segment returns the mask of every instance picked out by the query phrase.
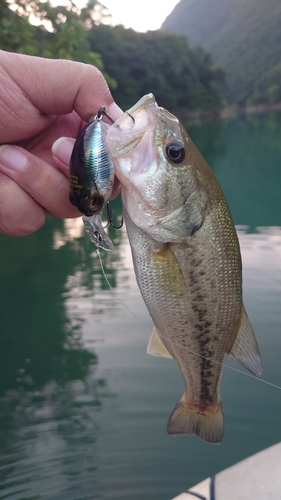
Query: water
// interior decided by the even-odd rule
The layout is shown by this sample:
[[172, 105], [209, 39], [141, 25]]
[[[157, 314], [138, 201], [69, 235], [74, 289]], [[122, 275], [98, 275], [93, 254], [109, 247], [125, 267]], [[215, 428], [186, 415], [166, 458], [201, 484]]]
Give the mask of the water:
[[[0, 335], [0, 499], [19, 500], [88, 500], [97, 499], [168, 500], [194, 484], [245, 457], [275, 443], [280, 440], [281, 391], [225, 368], [222, 383], [222, 394], [225, 417], [225, 438], [220, 446], [210, 446], [194, 436], [174, 438], [166, 434], [165, 428], [168, 417], [183, 391], [183, 383], [175, 361], [147, 356], [146, 346], [151, 330], [151, 322], [136, 285], [125, 230], [110, 231], [117, 250], [113, 253], [101, 253], [107, 276], [118, 296], [148, 327], [136, 319], [110, 291], [102, 275], [94, 246], [85, 235], [80, 220], [59, 221], [50, 218], [39, 232], [26, 238], [16, 239], [0, 235], [0, 298], [1, 302]], [[213, 167], [227, 197], [240, 238], [244, 270], [244, 295], [245, 303], [261, 349], [264, 369], [263, 378], [281, 386], [281, 307], [281, 114], [271, 113], [209, 124], [190, 130], [191, 135], [207, 160]], [[118, 200], [114, 205], [114, 216], [122, 214]], [[226, 363], [236, 368], [241, 368], [230, 358]]]

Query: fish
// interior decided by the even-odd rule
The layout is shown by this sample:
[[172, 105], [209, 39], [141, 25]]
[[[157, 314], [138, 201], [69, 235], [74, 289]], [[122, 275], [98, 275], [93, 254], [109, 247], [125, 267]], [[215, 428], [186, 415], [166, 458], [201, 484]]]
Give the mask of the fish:
[[84, 214], [82, 218], [87, 233], [91, 239], [97, 246], [106, 250], [114, 250], [114, 245], [104, 230], [101, 217], [102, 210], [109, 202], [112, 192], [114, 181], [114, 168], [112, 160], [105, 144], [104, 137], [108, 125], [101, 120], [105, 115], [112, 123], [113, 121], [106, 111], [103, 105], [99, 111], [82, 130], [76, 139], [72, 153], [69, 167], [70, 171], [70, 189], [69, 198], [72, 204], [77, 207], [80, 212]]
[[113, 160], [115, 173], [122, 185], [121, 191], [123, 210], [138, 285], [154, 325], [147, 349], [150, 354], [175, 359], [183, 376], [184, 394], [175, 407], [167, 423], [167, 432], [172, 435], [184, 435], [195, 434], [208, 443], [220, 443], [224, 434], [224, 423], [222, 403], [220, 393], [220, 383], [225, 355], [231, 356], [255, 375], [260, 375], [262, 370], [259, 348], [243, 303], [242, 292], [242, 269], [239, 242], [227, 203], [217, 180], [209, 167], [177, 118], [168, 111], [158, 106], [153, 95], [149, 94], [142, 98], [107, 130], [105, 140]]

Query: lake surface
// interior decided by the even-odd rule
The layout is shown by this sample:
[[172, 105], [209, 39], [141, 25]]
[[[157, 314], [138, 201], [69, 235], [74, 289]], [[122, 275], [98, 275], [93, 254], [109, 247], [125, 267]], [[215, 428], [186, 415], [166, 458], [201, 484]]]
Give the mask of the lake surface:
[[[281, 390], [225, 367], [221, 389], [225, 418], [225, 438], [220, 446], [208, 445], [195, 436], [173, 437], [167, 435], [165, 430], [167, 419], [183, 391], [183, 382], [175, 361], [147, 356], [146, 348], [152, 324], [136, 285], [125, 229], [109, 231], [117, 249], [112, 253], [102, 252], [103, 266], [114, 293], [109, 288], [102, 274], [95, 248], [85, 233], [80, 219], [60, 221], [50, 218], [40, 231], [28, 237], [15, 239], [0, 235], [0, 304], [0, 498], [12, 500], [81, 500], [104, 499], [167, 500], [207, 477], [260, 450], [281, 440]], [[226, 195], [240, 237], [244, 274], [244, 301], [261, 349], [264, 379], [281, 386], [281, 114], [277, 112], [214, 122], [188, 131], [213, 169]], [[115, 201], [113, 205], [114, 217], [121, 217], [120, 201]], [[234, 360], [228, 359], [227, 366], [242, 369]]]

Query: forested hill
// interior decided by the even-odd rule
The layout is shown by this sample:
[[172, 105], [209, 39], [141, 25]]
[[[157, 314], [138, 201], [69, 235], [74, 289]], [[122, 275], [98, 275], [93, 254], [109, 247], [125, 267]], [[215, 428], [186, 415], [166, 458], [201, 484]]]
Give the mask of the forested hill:
[[[154, 93], [159, 104], [175, 114], [194, 116], [217, 113], [223, 104], [219, 89], [224, 77], [223, 71], [213, 66], [210, 56], [203, 48], [190, 48], [185, 36], [158, 30], [145, 33], [138, 33], [120, 26], [108, 26], [108, 11], [96, 0], [90, 0], [79, 10], [72, 0], [53, 6], [50, 0], [39, 2], [32, 0], [14, 0], [12, 10], [10, 0], [0, 0], [0, 49], [37, 56], [80, 61], [97, 66], [103, 73], [119, 106], [124, 109], [131, 107], [146, 93]], [[37, 19], [39, 26], [33, 26], [30, 22], [30, 13]]]
[[224, 69], [227, 75], [224, 94], [228, 102], [241, 104], [272, 103], [281, 101], [281, 0], [180, 0], [172, 12], [166, 19], [161, 28], [163, 30], [167, 30], [187, 36], [191, 47], [201, 45], [211, 53], [214, 63]]
[[119, 83], [116, 89], [112, 89], [113, 96], [123, 109], [127, 109], [135, 103], [141, 96], [150, 92], [154, 93], [159, 104], [175, 114], [179, 112], [200, 110], [210, 112], [218, 110], [222, 104], [218, 87], [223, 79], [222, 71], [213, 67], [208, 53], [202, 48], [189, 49], [186, 37], [157, 30], [139, 34], [131, 29], [126, 29], [122, 26], [111, 27], [104, 24], [101, 24], [92, 28], [88, 33], [91, 50], [100, 54], [103, 62], [104, 70]]

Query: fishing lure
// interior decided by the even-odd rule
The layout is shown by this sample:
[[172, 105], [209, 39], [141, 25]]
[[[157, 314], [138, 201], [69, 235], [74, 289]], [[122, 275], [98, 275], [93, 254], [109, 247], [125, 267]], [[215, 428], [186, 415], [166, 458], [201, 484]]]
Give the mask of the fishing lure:
[[104, 134], [109, 126], [101, 120], [105, 116], [114, 124], [114, 120], [106, 112], [103, 105], [96, 116], [83, 129], [76, 140], [73, 150], [70, 162], [70, 192], [69, 197], [71, 202], [83, 214], [83, 221], [87, 232], [92, 240], [97, 246], [106, 250], [113, 250], [114, 248], [110, 239], [107, 235], [102, 224], [101, 215], [102, 209], [107, 205], [108, 221], [106, 228], [109, 224], [117, 228], [123, 226], [114, 226], [112, 217], [112, 213], [108, 204], [111, 196], [114, 180], [114, 169], [111, 157], [106, 147], [104, 139]]

